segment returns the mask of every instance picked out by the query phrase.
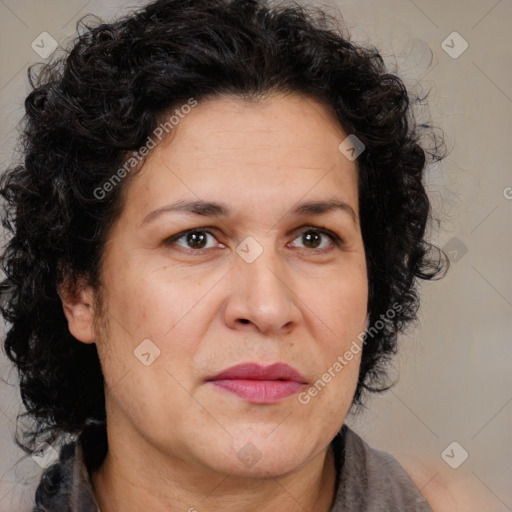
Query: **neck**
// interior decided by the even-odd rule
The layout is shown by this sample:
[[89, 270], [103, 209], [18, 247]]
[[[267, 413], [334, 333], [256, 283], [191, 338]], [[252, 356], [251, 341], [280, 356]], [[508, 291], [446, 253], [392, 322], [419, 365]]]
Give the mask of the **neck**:
[[335, 492], [336, 472], [334, 455], [330, 447], [318, 454], [295, 471], [281, 477], [257, 478], [239, 477], [232, 474], [220, 474], [176, 458], [171, 460], [147, 445], [136, 450], [126, 450], [127, 446], [138, 446], [109, 436], [109, 450], [101, 467], [91, 475], [95, 496], [102, 512], [114, 512], [120, 510], [127, 512], [138, 512], [144, 510], [155, 512], [215, 512], [233, 512], [241, 510], [248, 512], [290, 512], [299, 509], [305, 511], [330, 512]]

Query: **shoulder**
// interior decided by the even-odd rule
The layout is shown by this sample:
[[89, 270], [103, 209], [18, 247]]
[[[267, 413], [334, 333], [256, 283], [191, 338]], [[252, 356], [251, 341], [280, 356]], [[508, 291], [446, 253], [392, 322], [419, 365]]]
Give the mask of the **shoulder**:
[[344, 460], [339, 483], [332, 512], [355, 510], [369, 512], [379, 512], [383, 510], [397, 510], [413, 512], [433, 512], [428, 503], [415, 484], [395, 458], [387, 453], [370, 447], [362, 438], [345, 425], [344, 430]]
[[401, 463], [422, 494], [429, 503], [434, 512], [480, 512], [484, 510], [490, 510], [487, 496], [483, 492], [479, 492], [479, 486], [475, 487], [475, 479], [467, 472], [461, 471], [455, 472], [449, 468], [443, 466], [444, 462], [440, 463], [433, 460], [423, 460], [418, 457], [410, 457], [402, 459]]
[[62, 510], [66, 510], [66, 506], [69, 501], [68, 493], [69, 483], [72, 477], [72, 465], [75, 449], [74, 443], [70, 443], [63, 446], [60, 451], [59, 459], [44, 470], [36, 490], [34, 504], [33, 512], [52, 510], [56, 507], [61, 507]]
[[83, 459], [82, 448], [79, 442], [66, 443], [60, 450], [59, 459], [54, 463], [44, 470], [36, 490], [32, 512], [97, 512], [97, 505], [94, 499], [86, 466]]
[[416, 459], [413, 463], [412, 459], [408, 464], [404, 466], [407, 472], [422, 494], [429, 503], [434, 512], [455, 512], [459, 509], [456, 499], [447, 485], [430, 471], [425, 464]]

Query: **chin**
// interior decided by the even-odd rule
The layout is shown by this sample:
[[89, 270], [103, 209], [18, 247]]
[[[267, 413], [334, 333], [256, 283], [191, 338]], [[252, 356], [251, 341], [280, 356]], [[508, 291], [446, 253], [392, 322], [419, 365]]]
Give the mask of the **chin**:
[[310, 436], [305, 438], [303, 429], [303, 437], [298, 437], [296, 432], [291, 432], [282, 425], [280, 433], [274, 423], [270, 429], [268, 425], [260, 430], [254, 428], [248, 429], [239, 429], [238, 433], [231, 432], [232, 436], [226, 446], [219, 447], [220, 454], [212, 454], [210, 461], [215, 460], [223, 466], [222, 470], [242, 477], [263, 478], [281, 477], [295, 470], [317, 453], [318, 448]]

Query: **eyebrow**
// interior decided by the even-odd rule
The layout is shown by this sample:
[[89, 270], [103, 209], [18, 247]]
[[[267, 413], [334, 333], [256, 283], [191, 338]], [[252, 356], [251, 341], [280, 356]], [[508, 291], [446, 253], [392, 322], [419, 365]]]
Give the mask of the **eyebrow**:
[[[182, 200], [159, 208], [151, 212], [144, 217], [142, 224], [148, 223], [166, 213], [173, 212], [187, 213], [200, 216], [209, 217], [229, 217], [231, 212], [228, 206], [222, 203], [201, 200], [191, 201]], [[349, 214], [355, 224], [358, 222], [358, 217], [354, 209], [349, 204], [342, 200], [337, 198], [332, 199], [303, 202], [295, 206], [290, 213], [295, 216], [318, 215], [322, 215], [335, 210], [339, 210]]]

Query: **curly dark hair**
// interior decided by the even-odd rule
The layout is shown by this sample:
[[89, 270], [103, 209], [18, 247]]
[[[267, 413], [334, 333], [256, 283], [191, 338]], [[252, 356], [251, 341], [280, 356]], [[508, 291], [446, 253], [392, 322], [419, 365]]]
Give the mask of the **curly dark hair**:
[[[276, 6], [262, 0], [160, 0], [111, 23], [80, 20], [77, 25], [78, 35], [71, 49], [38, 69], [30, 68], [28, 74], [32, 90], [26, 99], [21, 140], [24, 162], [9, 168], [1, 178], [0, 193], [4, 203], [2, 223], [11, 235], [2, 255], [2, 314], [9, 325], [5, 340], [5, 351], [19, 372], [21, 397], [26, 411], [17, 418], [29, 416], [32, 422], [15, 441], [30, 454], [38, 444], [79, 432], [87, 422], [105, 421], [104, 381], [95, 344], [80, 343], [70, 334], [57, 289], [65, 277], [75, 284], [84, 277], [95, 290], [101, 289], [100, 272], [105, 242], [122, 209], [128, 178], [101, 199], [94, 193], [146, 141], [163, 115], [193, 96], [198, 102], [224, 94], [234, 94], [244, 99], [259, 98], [270, 92], [296, 93], [320, 100], [334, 112], [346, 134], [355, 134], [367, 147], [357, 160], [361, 228], [367, 261], [369, 294], [368, 307], [370, 326], [382, 319], [392, 307], [395, 312], [364, 346], [354, 405], [362, 404], [364, 394], [388, 389], [387, 364], [396, 351], [398, 335], [417, 320], [419, 279], [428, 280], [444, 275], [449, 263], [444, 252], [426, 241], [428, 225], [433, 219], [423, 180], [427, 162], [442, 159], [444, 144], [431, 125], [415, 122], [413, 104], [402, 80], [388, 71], [378, 50], [351, 43], [338, 19], [320, 9], [297, 4]], [[422, 136], [426, 134], [435, 142], [427, 147]]]

